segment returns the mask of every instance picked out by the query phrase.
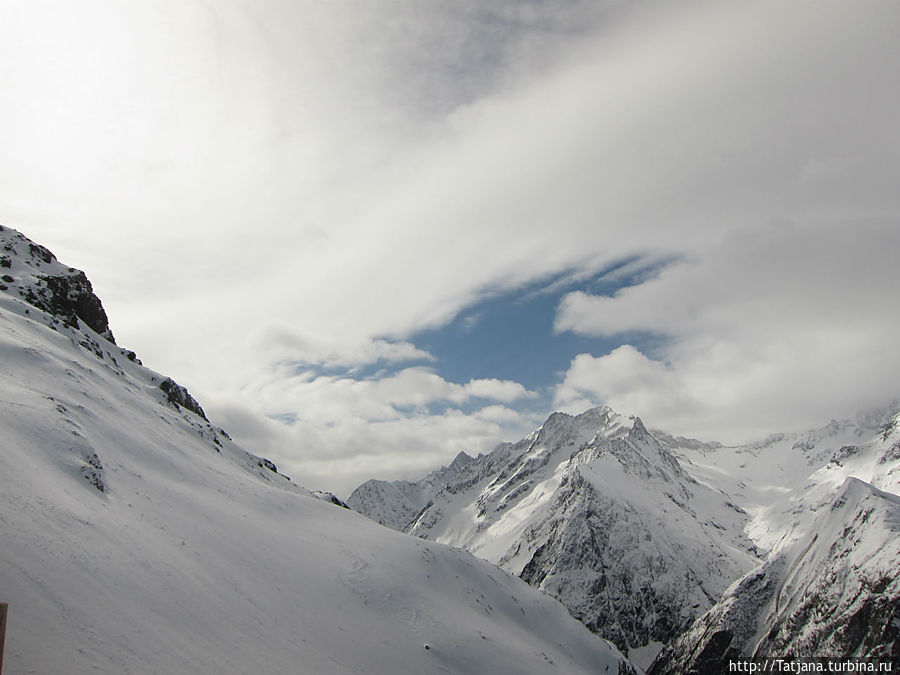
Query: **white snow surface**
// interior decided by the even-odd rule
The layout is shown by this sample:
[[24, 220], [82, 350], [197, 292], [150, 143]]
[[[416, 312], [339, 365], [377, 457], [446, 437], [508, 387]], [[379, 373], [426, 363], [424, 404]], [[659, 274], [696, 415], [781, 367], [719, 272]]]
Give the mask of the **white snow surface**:
[[[23, 302], [18, 292], [33, 271], [20, 258], [5, 270], [17, 280], [0, 293], [0, 600], [10, 603], [4, 673], [169, 673], [181, 675], [219, 673], [395, 674], [400, 673], [616, 673], [623, 659], [613, 646], [585, 630], [560, 604], [508, 574], [466, 552], [396, 533], [348, 510], [319, 499], [275, 471], [268, 462], [237, 447], [224, 432], [188, 410], [171, 405], [158, 385], [166, 378], [126, 358], [126, 352], [83, 325], [78, 330]], [[2, 242], [19, 236], [14, 230], [2, 229]]]
[[859, 415], [853, 420], [836, 421], [805, 434], [777, 434], [760, 443], [738, 448], [682, 448], [683, 460], [719, 484], [729, 484], [736, 498], [754, 513], [747, 532], [770, 549], [764, 564], [734, 582], [720, 601], [663, 652], [651, 670], [655, 674], [684, 672], [687, 667], [713, 670], [732, 656], [817, 656], [897, 657], [900, 650], [900, 417], [894, 403], [883, 410]]

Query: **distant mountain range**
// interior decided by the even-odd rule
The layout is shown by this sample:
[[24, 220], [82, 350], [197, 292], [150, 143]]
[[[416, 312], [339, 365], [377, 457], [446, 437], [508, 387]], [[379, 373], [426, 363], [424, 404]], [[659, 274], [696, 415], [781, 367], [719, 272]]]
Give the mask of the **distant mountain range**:
[[900, 655], [900, 510], [900, 426], [896, 403], [887, 409], [802, 434], [776, 434], [759, 443], [730, 448], [648, 430], [639, 418], [623, 416], [604, 406], [573, 416], [556, 413], [528, 437], [474, 458], [462, 453], [451, 464], [415, 482], [368, 481], [355, 490], [346, 503], [378, 522], [419, 537], [468, 549], [557, 598], [587, 627], [612, 641], [644, 668], [659, 654], [652, 672], [718, 672], [730, 656], [772, 655]]
[[208, 420], [200, 404], [173, 379], [144, 367], [134, 353], [115, 344], [101, 303], [84, 274], [59, 262], [48, 250], [11, 229], [0, 227], [0, 601], [10, 603], [3, 672], [78, 675], [144, 673], [180, 675], [305, 673], [327, 675], [421, 673], [630, 673], [631, 667], [613, 645], [591, 634], [555, 600], [469, 553], [392, 532], [337, 504], [331, 495], [310, 493], [281, 474], [273, 462], [243, 450]]

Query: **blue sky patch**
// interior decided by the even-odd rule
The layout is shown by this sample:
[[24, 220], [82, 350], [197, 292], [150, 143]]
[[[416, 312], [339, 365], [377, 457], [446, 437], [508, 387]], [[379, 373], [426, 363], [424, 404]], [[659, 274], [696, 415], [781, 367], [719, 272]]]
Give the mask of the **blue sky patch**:
[[621, 261], [586, 279], [578, 279], [569, 273], [551, 280], [488, 297], [464, 310], [450, 323], [442, 328], [422, 331], [411, 336], [410, 341], [436, 358], [432, 365], [443, 378], [463, 384], [471, 379], [492, 378], [517, 381], [530, 390], [541, 392], [558, 382], [576, 354], [586, 352], [599, 357], [626, 343], [632, 344], [646, 353], [653, 353], [663, 341], [664, 337], [643, 333], [629, 333], [606, 338], [587, 337], [568, 332], [558, 333], [553, 330], [559, 300], [566, 294], [578, 290], [595, 295], [614, 295], [618, 290], [645, 282], [674, 260], [670, 259], [650, 261], [636, 256]]

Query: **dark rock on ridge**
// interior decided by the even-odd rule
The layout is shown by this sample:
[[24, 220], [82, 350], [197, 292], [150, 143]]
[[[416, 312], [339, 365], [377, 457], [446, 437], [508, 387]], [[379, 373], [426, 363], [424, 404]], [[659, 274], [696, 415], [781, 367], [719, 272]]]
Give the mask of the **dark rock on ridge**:
[[186, 388], [180, 385], [171, 378], [167, 378], [158, 386], [166, 395], [166, 400], [177, 408], [182, 407], [194, 413], [204, 419], [208, 421], [204, 411], [197, 401], [191, 395]]

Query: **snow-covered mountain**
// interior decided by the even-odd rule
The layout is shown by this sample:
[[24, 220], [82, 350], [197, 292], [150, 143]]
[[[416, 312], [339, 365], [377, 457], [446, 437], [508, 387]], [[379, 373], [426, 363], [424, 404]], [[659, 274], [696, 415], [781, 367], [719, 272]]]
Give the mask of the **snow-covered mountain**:
[[[593, 409], [574, 417], [555, 412], [537, 431], [516, 444], [503, 444], [451, 471], [437, 470], [424, 481], [403, 484], [404, 495], [414, 495], [423, 508], [401, 529], [417, 536], [462, 547], [490, 560], [561, 600], [587, 626], [616, 643], [637, 662], [648, 665], [658, 651], [708, 610], [719, 611], [718, 599], [732, 583], [763, 564], [778, 568], [778, 561], [818, 531], [820, 518], [850, 479], [893, 494], [900, 492], [900, 454], [894, 435], [899, 422], [890, 410], [840, 422], [803, 434], [776, 434], [760, 442], [734, 448], [648, 431], [640, 419], [621, 416], [608, 408]], [[393, 485], [370, 481], [353, 492], [348, 505], [389, 525]], [[862, 547], [877, 545], [884, 530], [861, 531]], [[819, 556], [812, 577], [825, 573], [825, 559]]]
[[553, 600], [470, 553], [394, 533], [297, 486], [266, 459], [244, 451], [207, 420], [199, 404], [173, 380], [142, 366], [134, 353], [114, 345], [103, 308], [83, 274], [58, 262], [49, 252], [13, 230], [0, 227], [0, 598], [10, 604], [4, 665], [10, 673], [292, 673], [597, 673], [629, 668], [615, 648], [587, 631]]
[[[515, 444], [506, 444], [461, 466], [443, 486], [434, 480], [403, 486], [407, 494], [428, 495], [428, 503], [404, 530], [420, 537], [463, 547], [495, 563], [555, 597], [591, 629], [645, 660], [716, 602], [729, 583], [759, 563], [753, 545], [743, 532], [749, 516], [720, 492], [695, 481], [637, 418], [627, 418], [607, 408], [596, 408], [575, 417], [556, 412], [534, 433]], [[390, 493], [378, 495], [379, 484], [370, 482], [353, 492], [347, 504], [387, 523], [384, 504], [390, 502]]]

